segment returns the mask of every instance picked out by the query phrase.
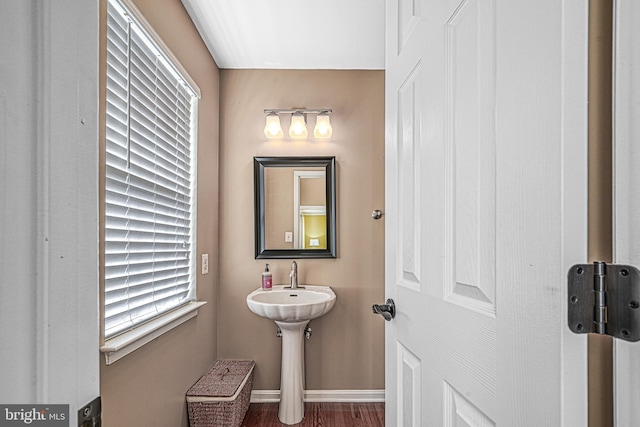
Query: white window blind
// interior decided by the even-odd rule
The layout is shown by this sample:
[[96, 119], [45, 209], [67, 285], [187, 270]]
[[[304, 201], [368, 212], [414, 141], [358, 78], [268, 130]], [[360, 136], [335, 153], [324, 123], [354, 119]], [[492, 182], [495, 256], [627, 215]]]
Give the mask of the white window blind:
[[131, 329], [195, 299], [195, 161], [196, 157], [195, 126], [198, 96], [163, 52], [141, 23], [117, 0], [108, 2], [107, 63], [105, 241], [105, 289], [104, 304], [105, 338], [109, 338]]

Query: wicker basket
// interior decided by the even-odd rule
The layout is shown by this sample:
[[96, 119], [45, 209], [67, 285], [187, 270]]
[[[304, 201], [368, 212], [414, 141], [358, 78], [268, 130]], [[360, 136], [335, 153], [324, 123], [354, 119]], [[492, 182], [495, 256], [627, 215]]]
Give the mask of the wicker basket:
[[251, 360], [218, 360], [207, 372], [187, 393], [187, 402], [190, 427], [237, 427], [241, 425], [249, 406], [250, 397], [253, 384], [253, 373], [255, 362]]

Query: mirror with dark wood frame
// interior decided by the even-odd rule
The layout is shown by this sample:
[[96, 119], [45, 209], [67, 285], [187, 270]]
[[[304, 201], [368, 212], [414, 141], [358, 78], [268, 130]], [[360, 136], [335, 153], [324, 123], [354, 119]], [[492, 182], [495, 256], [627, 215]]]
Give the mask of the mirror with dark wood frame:
[[335, 157], [254, 157], [255, 259], [291, 258], [336, 258], [336, 182]]

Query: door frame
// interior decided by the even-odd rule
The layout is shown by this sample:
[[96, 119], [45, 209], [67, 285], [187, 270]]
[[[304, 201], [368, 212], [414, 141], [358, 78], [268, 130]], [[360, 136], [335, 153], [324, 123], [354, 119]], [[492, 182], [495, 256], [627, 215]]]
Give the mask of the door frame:
[[0, 42], [2, 51], [12, 58], [3, 70], [10, 79], [7, 85], [0, 84], [0, 133], [8, 139], [4, 151], [7, 157], [0, 162], [7, 166], [6, 177], [0, 184], [0, 192], [7, 203], [0, 206], [7, 232], [1, 266], [0, 278], [10, 294], [8, 310], [0, 309], [0, 324], [6, 325], [1, 332], [3, 346], [26, 351], [2, 353], [8, 357], [0, 367], [0, 376], [12, 384], [0, 391], [2, 404], [69, 404], [68, 425], [77, 425], [77, 411], [99, 395], [98, 227], [98, 33], [99, 5], [97, 1], [70, 0], [63, 2], [9, 2], [3, 5], [2, 32], [11, 35]]
[[[612, 22], [613, 69], [612, 84], [612, 133], [613, 145], [612, 149], [613, 211], [613, 261], [620, 264], [629, 264], [640, 268], [638, 250], [634, 242], [638, 238], [640, 210], [635, 194], [638, 189], [633, 187], [640, 179], [636, 166], [640, 158], [635, 148], [640, 136], [640, 127], [634, 118], [640, 110], [640, 79], [636, 70], [640, 63], [637, 40], [640, 33], [637, 29], [640, 22], [640, 8], [636, 2], [621, 0], [613, 0], [614, 6]], [[640, 375], [637, 370], [640, 353], [640, 344], [612, 338], [613, 355], [609, 348], [606, 356], [612, 355], [612, 364], [613, 412], [611, 425], [622, 427], [637, 425], [640, 420], [640, 411], [637, 404], [640, 393], [638, 386]]]

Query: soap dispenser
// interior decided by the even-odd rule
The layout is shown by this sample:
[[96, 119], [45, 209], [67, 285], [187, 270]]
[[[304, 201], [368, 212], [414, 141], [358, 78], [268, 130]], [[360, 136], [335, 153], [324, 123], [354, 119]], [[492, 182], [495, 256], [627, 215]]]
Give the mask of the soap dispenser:
[[270, 271], [269, 270], [269, 264], [266, 264], [264, 272], [262, 274], [262, 289], [267, 291], [272, 289], [272, 275]]

